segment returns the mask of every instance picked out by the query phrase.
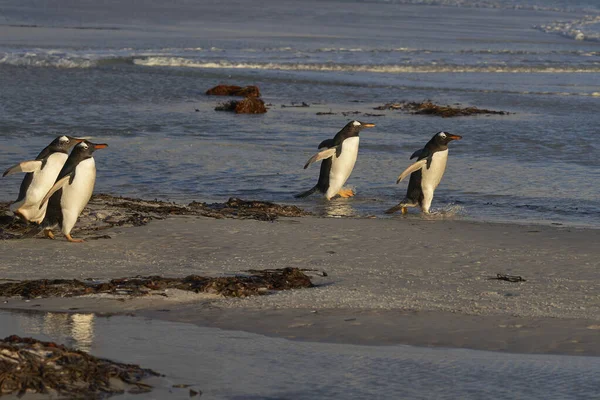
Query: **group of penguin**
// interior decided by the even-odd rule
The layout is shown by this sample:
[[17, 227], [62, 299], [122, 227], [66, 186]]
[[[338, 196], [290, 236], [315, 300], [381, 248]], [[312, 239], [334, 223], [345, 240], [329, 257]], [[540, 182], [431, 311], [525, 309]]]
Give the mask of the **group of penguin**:
[[[22, 171], [26, 174], [21, 184], [18, 199], [10, 205], [11, 211], [22, 220], [35, 224], [28, 236], [33, 236], [43, 230], [46, 237], [53, 239], [52, 229], [58, 225], [69, 242], [80, 242], [84, 240], [73, 238], [70, 233], [81, 213], [91, 197], [95, 183], [96, 169], [93, 154], [95, 150], [105, 148], [108, 144], [95, 144], [87, 140], [64, 135], [58, 137], [42, 150], [34, 160], [24, 161], [9, 168], [4, 172], [3, 177]], [[294, 197], [304, 198], [318, 191], [328, 200], [336, 196], [349, 197], [355, 195], [351, 190], [342, 188], [352, 172], [358, 155], [359, 141], [359, 133], [366, 128], [373, 128], [375, 124], [356, 121], [350, 122], [331, 139], [325, 140], [319, 144], [318, 149], [323, 149], [308, 160], [304, 168], [317, 161], [322, 161], [318, 182], [314, 187]], [[423, 148], [414, 152], [410, 158], [418, 159], [400, 174], [397, 184], [410, 174], [410, 179], [406, 196], [399, 204], [389, 209], [385, 213], [394, 213], [400, 209], [404, 215], [409, 207], [420, 207], [423, 213], [429, 213], [434, 192], [441, 180], [446, 168], [449, 142], [463, 138], [443, 131], [435, 134]]]
[[[350, 197], [354, 195], [352, 191], [343, 187], [354, 167], [358, 155], [359, 141], [359, 133], [366, 128], [372, 128], [376, 124], [360, 122], [355, 120], [350, 122], [331, 139], [327, 139], [319, 144], [318, 149], [323, 149], [308, 160], [304, 167], [305, 169], [312, 163], [322, 160], [319, 178], [317, 184], [307, 191], [297, 194], [295, 198], [304, 198], [318, 191], [324, 194], [325, 198], [329, 200], [335, 196]], [[418, 159], [400, 174], [396, 183], [398, 183], [410, 175], [409, 183], [406, 196], [399, 204], [387, 210], [388, 215], [400, 210], [406, 215], [408, 207], [420, 207], [423, 213], [429, 213], [435, 190], [441, 181], [446, 168], [448, 153], [448, 145], [451, 141], [463, 139], [461, 136], [442, 131], [435, 134], [422, 149], [415, 151], [409, 159]]]
[[53, 239], [52, 229], [57, 225], [61, 226], [61, 230], [69, 242], [82, 242], [82, 239], [74, 239], [70, 233], [78, 218], [91, 197], [95, 183], [96, 173], [95, 162], [93, 155], [95, 150], [105, 148], [107, 144], [95, 144], [87, 140], [64, 135], [58, 137], [42, 150], [34, 160], [24, 161], [9, 168], [3, 173], [3, 177], [19, 172], [27, 173], [21, 184], [18, 199], [9, 206], [14, 214], [25, 221], [37, 224], [27, 235], [33, 236], [43, 230], [46, 236]]

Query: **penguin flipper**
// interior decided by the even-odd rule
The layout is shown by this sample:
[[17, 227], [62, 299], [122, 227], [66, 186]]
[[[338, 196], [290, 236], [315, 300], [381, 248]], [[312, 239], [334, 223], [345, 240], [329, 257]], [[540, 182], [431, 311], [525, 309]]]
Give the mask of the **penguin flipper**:
[[62, 188], [68, 182], [71, 177], [71, 174], [68, 174], [63, 177], [57, 181], [55, 183], [53, 186], [45, 196], [41, 202], [39, 208], [41, 209], [42, 207], [54, 193]]
[[308, 160], [304, 167], [305, 170], [310, 164], [320, 160], [329, 158], [336, 154], [337, 149], [337, 145], [336, 147], [326, 149], [316, 154]]
[[320, 149], [324, 147], [329, 148], [334, 147], [335, 145], [335, 141], [332, 139], [326, 139], [319, 144], [318, 149]]
[[403, 171], [398, 178], [396, 183], [398, 184], [400, 182], [405, 178], [412, 173], [421, 169], [427, 164], [428, 160], [429, 159], [423, 159], [414, 163]]
[[304, 198], [309, 196], [316, 192], [318, 188], [318, 185], [315, 185], [314, 187], [304, 192], [294, 195], [295, 198]]
[[425, 149], [420, 149], [416, 151], [411, 155], [410, 159], [416, 158], [419, 159], [419, 158], [424, 150]]
[[17, 164], [9, 168], [3, 173], [3, 177], [16, 173], [21, 172], [29, 173], [30, 172], [34, 172], [41, 169], [42, 165], [42, 160], [33, 160], [29, 161], [25, 161]]

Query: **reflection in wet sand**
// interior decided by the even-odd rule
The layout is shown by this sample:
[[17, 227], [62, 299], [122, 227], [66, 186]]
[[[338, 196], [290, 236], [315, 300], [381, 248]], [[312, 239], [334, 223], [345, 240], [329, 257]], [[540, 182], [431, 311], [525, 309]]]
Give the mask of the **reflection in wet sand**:
[[350, 202], [346, 199], [334, 199], [324, 205], [323, 210], [323, 215], [329, 217], [353, 217], [358, 215], [357, 211], [353, 208]]
[[59, 337], [61, 341], [81, 351], [89, 352], [91, 348], [94, 337], [94, 314], [45, 313], [41, 314], [20, 313], [16, 314], [18, 324], [21, 329], [31, 335], [42, 334], [52, 338]]

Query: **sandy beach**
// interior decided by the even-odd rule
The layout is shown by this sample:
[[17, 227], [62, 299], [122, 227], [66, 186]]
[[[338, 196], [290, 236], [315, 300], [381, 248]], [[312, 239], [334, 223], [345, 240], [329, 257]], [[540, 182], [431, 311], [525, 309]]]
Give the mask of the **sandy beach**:
[[[3, 262], [0, 272], [3, 279], [78, 278], [112, 278], [141, 275], [185, 276], [190, 274], [209, 275], [233, 275], [252, 269], [295, 267], [311, 269], [308, 273], [317, 287], [238, 299], [176, 292], [150, 298], [122, 299], [89, 297], [24, 300], [2, 299], [2, 308], [111, 314], [126, 313], [167, 320], [302, 340], [376, 345], [407, 344], [530, 353], [547, 353], [581, 355], [600, 355], [600, 326], [598, 230], [398, 217], [387, 219], [303, 218], [281, 218], [275, 222], [187, 217], [172, 217], [140, 227], [108, 229], [111, 239], [90, 241], [80, 245], [42, 239], [0, 241]], [[526, 282], [511, 282], [493, 279], [498, 273], [523, 276]]]

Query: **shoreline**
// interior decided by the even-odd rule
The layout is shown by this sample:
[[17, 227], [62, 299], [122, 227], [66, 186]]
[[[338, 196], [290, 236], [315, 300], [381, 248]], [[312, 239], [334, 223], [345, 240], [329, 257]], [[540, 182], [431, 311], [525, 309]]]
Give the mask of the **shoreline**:
[[[94, 313], [99, 315], [132, 314], [146, 317], [307, 341], [377, 345], [402, 344], [430, 347], [453, 347], [521, 353], [541, 353], [600, 356], [600, 342], [597, 333], [600, 328], [600, 277], [598, 240], [600, 232], [590, 229], [445, 220], [319, 218], [315, 217], [281, 218], [274, 222], [182, 216], [157, 220], [140, 227], [107, 229], [113, 239], [91, 241], [80, 245], [41, 239], [0, 241], [4, 261], [0, 275], [4, 279], [77, 278], [111, 278], [140, 275], [184, 276], [190, 274], [227, 276], [253, 269], [296, 267], [325, 271], [328, 276], [310, 275], [317, 287], [238, 299], [205, 297], [201, 295], [173, 293], [167, 298], [156, 296], [120, 300], [85, 297], [36, 299], [29, 301], [0, 298], [0, 309]], [[497, 272], [521, 276], [527, 281], [515, 283], [492, 279]]]
[[[377, 347], [403, 345], [425, 348], [465, 349], [513, 354], [539, 354], [600, 357], [600, 344], [598, 340], [599, 321], [570, 318], [531, 318], [497, 315], [472, 315], [434, 311], [355, 309], [274, 309], [258, 310], [217, 308], [215, 296], [194, 298], [190, 296], [185, 302], [153, 300], [151, 307], [142, 306], [137, 302], [104, 299], [98, 305], [98, 299], [52, 299], [34, 300], [19, 304], [2, 304], [0, 311], [13, 313], [60, 314], [93, 314], [101, 319], [115, 316], [138, 317], [167, 322], [181, 323], [233, 332], [244, 332], [293, 341]], [[7, 298], [0, 298], [3, 303]]]

